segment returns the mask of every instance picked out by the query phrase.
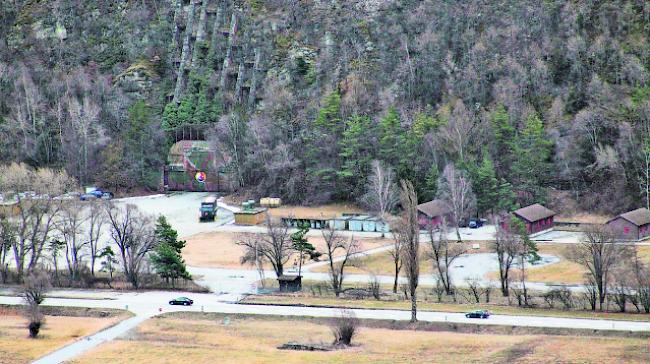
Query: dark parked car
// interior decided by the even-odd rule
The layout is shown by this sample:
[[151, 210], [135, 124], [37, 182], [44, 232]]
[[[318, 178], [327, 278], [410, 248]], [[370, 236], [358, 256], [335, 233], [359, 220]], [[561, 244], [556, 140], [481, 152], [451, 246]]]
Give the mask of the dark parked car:
[[474, 229], [482, 227], [484, 223], [484, 220], [482, 219], [473, 218], [469, 220], [468, 225], [469, 228]]
[[190, 299], [186, 297], [179, 297], [169, 301], [170, 306], [171, 305], [181, 305], [188, 306], [193, 304], [193, 300]]
[[466, 318], [476, 318], [487, 319], [490, 315], [489, 311], [485, 310], [476, 310], [465, 314]]

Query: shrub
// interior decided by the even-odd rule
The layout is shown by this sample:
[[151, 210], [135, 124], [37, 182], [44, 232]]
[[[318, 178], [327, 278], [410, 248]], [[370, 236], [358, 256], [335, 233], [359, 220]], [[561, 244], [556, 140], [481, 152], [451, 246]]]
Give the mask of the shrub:
[[331, 329], [334, 336], [334, 341], [333, 345], [342, 345], [347, 346], [351, 345], [353, 339], [358, 330], [360, 322], [356, 317], [353, 311], [349, 310], [341, 310], [341, 316], [333, 320], [331, 325]]

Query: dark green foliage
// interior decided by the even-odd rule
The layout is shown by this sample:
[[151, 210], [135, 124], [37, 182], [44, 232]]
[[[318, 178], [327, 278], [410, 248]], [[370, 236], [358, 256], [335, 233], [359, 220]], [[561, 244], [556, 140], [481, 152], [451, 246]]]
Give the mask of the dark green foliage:
[[154, 268], [160, 277], [174, 285], [177, 279], [182, 279], [187, 280], [192, 278], [187, 270], [181, 252], [187, 242], [177, 240], [177, 233], [166, 220], [165, 216], [160, 216], [156, 222], [155, 233], [157, 246], [150, 258]]
[[[380, 159], [395, 171], [396, 179], [411, 180], [421, 200], [434, 196], [433, 177], [438, 167], [457, 162], [460, 145], [464, 169], [472, 173], [474, 180], [488, 180], [485, 194], [478, 188], [480, 210], [488, 208], [498, 188], [498, 209], [546, 200], [550, 190], [567, 191], [581, 207], [615, 214], [635, 205], [644, 194], [642, 146], [649, 112], [650, 49], [647, 45], [648, 16], [643, 1], [628, 0], [563, 2], [559, 1], [494, 2], [473, 0], [458, 2], [395, 1], [361, 7], [355, 1], [246, 1], [240, 3], [235, 48], [226, 52], [232, 7], [222, 4], [221, 19], [215, 23], [215, 12], [208, 13], [205, 37], [189, 45], [196, 51], [196, 64], [189, 66], [177, 105], [168, 103], [176, 80], [184, 28], [180, 23], [178, 39], [173, 39], [175, 20], [171, 2], [139, 1], [3, 1], [0, 9], [0, 161], [66, 168], [70, 174], [115, 188], [156, 188], [169, 143], [181, 128], [206, 130], [227, 158], [226, 170], [236, 185], [259, 195], [277, 195], [294, 204], [356, 199], [363, 194], [369, 160]], [[79, 142], [73, 131], [80, 129], [69, 100], [86, 101], [100, 110], [92, 122], [97, 136], [88, 138], [87, 173], [72, 173], [82, 164], [72, 158]], [[448, 131], [447, 122], [459, 101], [467, 107], [461, 116], [472, 120], [473, 126]], [[225, 57], [230, 53], [229, 69], [222, 73]], [[200, 29], [198, 5], [193, 29]], [[487, 172], [486, 153], [495, 173]], [[237, 83], [239, 65], [246, 71]], [[259, 53], [258, 69], [251, 67]]]

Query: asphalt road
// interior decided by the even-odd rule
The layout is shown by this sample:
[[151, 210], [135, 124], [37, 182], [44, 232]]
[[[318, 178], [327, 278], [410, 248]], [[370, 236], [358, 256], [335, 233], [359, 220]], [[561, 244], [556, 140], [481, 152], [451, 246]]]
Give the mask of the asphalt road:
[[[179, 311], [202, 312], [214, 312], [218, 313], [320, 317], [338, 317], [341, 313], [341, 309], [290, 306], [246, 305], [223, 303], [216, 294], [202, 294], [159, 292], [131, 292], [127, 293], [88, 291], [73, 291], [77, 298], [46, 298], [44, 305], [78, 307], [127, 309], [135, 314], [135, 317], [128, 319], [113, 327], [82, 339], [39, 359], [34, 363], [60, 363], [73, 358], [88, 350], [122, 335], [147, 319], [161, 313]], [[555, 328], [626, 331], [650, 331], [650, 322], [644, 322], [525, 316], [493, 315], [488, 319], [468, 319], [461, 313], [429, 312], [418, 312], [418, 319], [422, 321], [435, 322], [468, 323], [482, 325], [496, 325]], [[367, 319], [398, 320], [410, 320], [410, 312], [401, 310], [378, 310], [357, 309], [352, 310], [358, 318]], [[190, 307], [167, 305], [170, 298], [186, 295], [194, 300], [194, 305]], [[0, 304], [21, 304], [22, 300], [18, 297], [0, 296]], [[66, 296], [66, 291], [58, 291], [51, 294], [60, 297]], [[78, 298], [81, 294], [86, 294], [86, 298]]]

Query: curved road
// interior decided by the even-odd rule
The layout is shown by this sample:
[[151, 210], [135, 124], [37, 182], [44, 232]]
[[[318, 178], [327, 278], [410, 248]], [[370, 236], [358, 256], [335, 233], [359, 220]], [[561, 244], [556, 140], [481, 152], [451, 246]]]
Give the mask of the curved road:
[[[43, 305], [80, 307], [126, 309], [133, 312], [135, 316], [101, 332], [91, 335], [41, 358], [33, 363], [60, 363], [73, 358], [105, 342], [116, 338], [132, 329], [145, 320], [161, 313], [179, 311], [202, 312], [214, 312], [218, 313], [322, 317], [335, 317], [340, 315], [340, 309], [307, 307], [263, 305], [242, 305], [223, 302], [217, 294], [198, 294], [184, 293], [195, 300], [194, 306], [188, 307], [167, 305], [169, 298], [183, 293], [157, 292], [128, 293], [85, 291], [73, 291], [77, 295], [83, 294], [87, 298], [47, 298]], [[453, 313], [422, 311], [418, 313], [418, 320], [432, 322], [444, 322], [472, 324], [578, 329], [627, 331], [650, 331], [650, 322], [645, 322], [547, 317], [498, 315], [493, 315], [487, 320], [465, 318], [463, 313]], [[410, 320], [410, 311], [400, 310], [353, 309], [357, 317], [363, 319]], [[1, 304], [22, 304], [21, 298], [2, 296], [0, 300]], [[60, 297], [66, 296], [65, 290], [51, 293]]]

